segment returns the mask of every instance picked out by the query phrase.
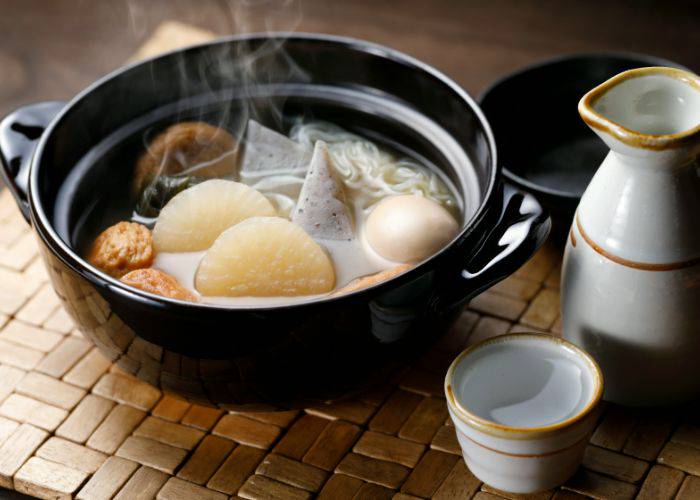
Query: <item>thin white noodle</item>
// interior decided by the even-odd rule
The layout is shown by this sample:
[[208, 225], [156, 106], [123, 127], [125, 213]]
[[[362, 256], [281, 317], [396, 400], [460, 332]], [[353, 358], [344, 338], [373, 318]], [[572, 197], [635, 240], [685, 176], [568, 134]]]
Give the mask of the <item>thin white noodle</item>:
[[[385, 197], [392, 195], [419, 194], [439, 203], [454, 213], [456, 205], [452, 194], [447, 187], [435, 173], [411, 158], [398, 156], [379, 147], [374, 143], [328, 122], [314, 121], [295, 125], [291, 130], [290, 138], [312, 150], [317, 140], [322, 140], [326, 142], [336, 170], [356, 203], [360, 203], [360, 209], [365, 210]], [[266, 195], [277, 209], [280, 216], [290, 218], [300, 192], [306, 172], [302, 169], [280, 169], [275, 171], [257, 172], [242, 172], [240, 180]]]
[[411, 158], [401, 157], [380, 148], [372, 142], [330, 123], [321, 121], [296, 124], [291, 130], [290, 138], [310, 148], [319, 140], [327, 142], [334, 166], [343, 179], [346, 186], [352, 190], [358, 190], [368, 202], [365, 208], [390, 195], [420, 194], [441, 204], [447, 208], [454, 209], [455, 201], [452, 194], [436, 174]]

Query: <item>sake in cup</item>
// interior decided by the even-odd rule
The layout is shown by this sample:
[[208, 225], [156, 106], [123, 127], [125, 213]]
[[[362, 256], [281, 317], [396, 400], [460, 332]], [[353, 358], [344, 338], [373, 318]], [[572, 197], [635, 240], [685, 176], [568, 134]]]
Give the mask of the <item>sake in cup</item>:
[[480, 480], [497, 489], [514, 493], [530, 493], [550, 489], [563, 483], [577, 470], [599, 414], [598, 410], [603, 390], [603, 375], [591, 356], [572, 344], [558, 337], [531, 333], [518, 333], [491, 338], [468, 348], [457, 357], [448, 369], [445, 381], [445, 391], [449, 410], [467, 466]]

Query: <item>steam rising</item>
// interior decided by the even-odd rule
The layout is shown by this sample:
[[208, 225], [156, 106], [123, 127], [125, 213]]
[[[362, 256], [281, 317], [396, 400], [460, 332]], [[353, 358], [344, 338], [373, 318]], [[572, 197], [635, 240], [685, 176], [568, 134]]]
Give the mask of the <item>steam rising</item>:
[[[193, 107], [184, 103], [169, 123], [202, 121], [221, 128], [232, 135], [231, 147], [219, 156], [192, 165], [192, 158], [205, 157], [195, 150], [222, 150], [211, 146], [212, 134], [195, 134], [186, 141], [176, 138], [171, 141], [155, 140], [163, 130], [162, 124], [145, 131], [142, 138], [144, 149], [154, 167], [133, 218], [143, 223], [151, 223], [159, 208], [173, 195], [206, 177], [208, 169], [228, 158], [231, 172], [217, 172], [215, 176], [239, 180], [265, 194], [282, 216], [289, 217], [297, 201], [306, 172], [292, 169], [269, 172], [238, 172], [246, 128], [251, 118], [279, 131], [285, 131], [282, 112], [283, 101], [279, 95], [262, 89], [281, 82], [306, 82], [311, 78], [298, 66], [285, 49], [285, 38], [279, 36], [279, 32], [293, 32], [301, 20], [300, 2], [296, 0], [224, 0], [213, 4], [206, 2], [202, 8], [210, 9], [214, 4], [221, 13], [218, 32], [238, 34], [251, 32], [264, 33], [275, 32], [275, 36], [234, 44], [213, 45], [211, 49], [200, 53], [196, 65], [182, 55], [177, 56], [179, 88], [183, 103], [195, 95], [218, 95], [216, 102]], [[301, 117], [290, 133], [290, 138], [312, 151], [317, 140], [326, 141], [334, 165], [348, 189], [357, 193], [362, 202], [358, 209], [365, 210], [387, 195], [420, 194], [456, 212], [456, 203], [450, 191], [437, 175], [414, 160], [379, 147], [374, 143], [327, 122], [309, 121], [310, 117]], [[152, 2], [130, 0], [128, 4], [132, 30], [138, 35], [159, 14]], [[170, 82], [159, 82], [159, 76], [151, 67], [154, 89]], [[170, 9], [183, 6], [176, 1], [168, 3]], [[165, 143], [170, 147], [156, 149], [153, 145]]]
[[[262, 97], [261, 87], [282, 81], [308, 81], [309, 77], [293, 60], [284, 48], [285, 38], [279, 36], [279, 32], [294, 32], [301, 20], [301, 3], [296, 0], [223, 0], [202, 4], [203, 9], [216, 8], [220, 13], [215, 31], [223, 36], [234, 34], [275, 32], [277, 36], [231, 45], [223, 44], [201, 53], [196, 66], [192, 66], [192, 60], [181, 55], [176, 59], [179, 91], [183, 101], [195, 95], [217, 94], [219, 99], [216, 105], [207, 104], [196, 107], [184, 103], [169, 123], [203, 121], [228, 131], [235, 138], [235, 146], [218, 157], [197, 164], [187, 164], [187, 157], [176, 140], [164, 151], [153, 151], [152, 144], [164, 128], [161, 124], [144, 131], [142, 138], [144, 154], [149, 155], [158, 166], [150, 177], [138, 206], [151, 207], [154, 199], [168, 201], [162, 194], [172, 185], [188, 187], [212, 165], [222, 161], [227, 157], [239, 157], [246, 127], [249, 120], [265, 117], [264, 121], [279, 130], [283, 129], [282, 107], [284, 103], [280, 97]], [[142, 37], [150, 25], [164, 21], [165, 9], [170, 13], [181, 11], [185, 4], [177, 0], [165, 3], [137, 0], [128, 0], [129, 25], [136, 37]], [[161, 81], [152, 64], [153, 88], [172, 83]], [[197, 134], [192, 141], [203, 149], [210, 147], [205, 138]], [[224, 176], [238, 181], [238, 172], [234, 169]], [[134, 217], [145, 223], [153, 222], [138, 216], [152, 215], [140, 211]], [[191, 181], [173, 183], [173, 174], [179, 178], [189, 177]], [[172, 162], [183, 165], [179, 172], [172, 172]]]

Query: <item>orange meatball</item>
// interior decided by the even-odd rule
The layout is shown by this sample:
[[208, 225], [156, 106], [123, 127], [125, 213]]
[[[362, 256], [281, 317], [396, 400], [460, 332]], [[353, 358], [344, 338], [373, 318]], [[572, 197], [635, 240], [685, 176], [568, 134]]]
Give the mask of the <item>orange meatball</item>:
[[118, 278], [131, 271], [150, 266], [155, 258], [152, 243], [151, 232], [143, 225], [131, 222], [120, 222], [105, 230], [95, 239], [87, 259], [93, 266], [114, 277]]
[[344, 287], [336, 291], [335, 294], [341, 294], [350, 293], [379, 283], [390, 279], [408, 270], [413, 266], [409, 264], [402, 264], [390, 269], [385, 270], [372, 275], [362, 277], [352, 281]]
[[204, 122], [183, 122], [171, 126], [156, 136], [139, 158], [136, 165], [134, 176], [134, 188], [137, 193], [157, 175], [175, 175], [187, 172], [196, 177], [211, 177], [236, 176], [238, 165], [238, 143], [227, 131]]
[[122, 282], [128, 285], [141, 290], [158, 295], [169, 298], [193, 302], [197, 301], [197, 297], [192, 293], [181, 285], [174, 277], [160, 270], [151, 268], [146, 268], [132, 271], [121, 278]]

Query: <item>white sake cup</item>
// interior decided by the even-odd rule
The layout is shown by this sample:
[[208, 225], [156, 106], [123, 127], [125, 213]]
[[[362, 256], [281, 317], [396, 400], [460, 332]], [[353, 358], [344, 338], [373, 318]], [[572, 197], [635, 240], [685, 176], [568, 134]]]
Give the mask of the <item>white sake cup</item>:
[[466, 349], [451, 363], [445, 379], [445, 392], [449, 410], [466, 463], [475, 476], [496, 489], [514, 493], [530, 493], [549, 489], [564, 483], [577, 470], [599, 414], [598, 408], [603, 390], [603, 375], [592, 357], [574, 345], [558, 337], [531, 333], [519, 333], [490, 338]]

